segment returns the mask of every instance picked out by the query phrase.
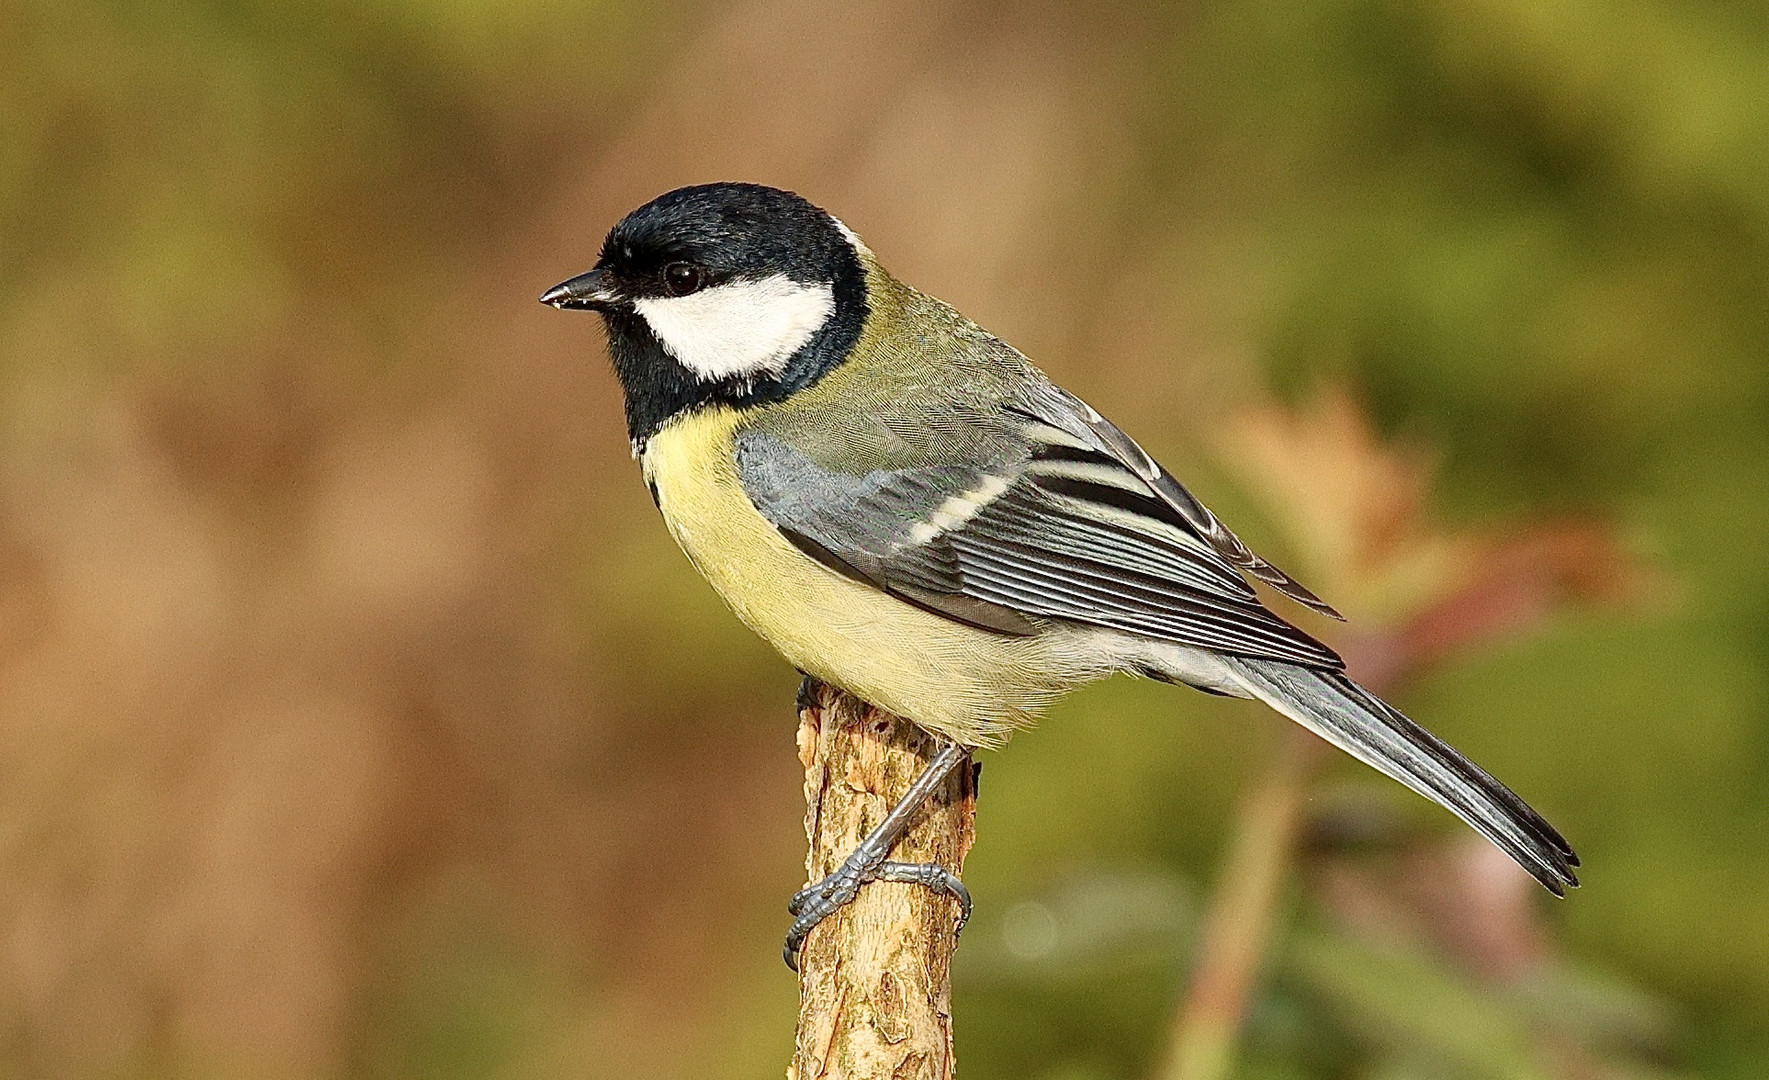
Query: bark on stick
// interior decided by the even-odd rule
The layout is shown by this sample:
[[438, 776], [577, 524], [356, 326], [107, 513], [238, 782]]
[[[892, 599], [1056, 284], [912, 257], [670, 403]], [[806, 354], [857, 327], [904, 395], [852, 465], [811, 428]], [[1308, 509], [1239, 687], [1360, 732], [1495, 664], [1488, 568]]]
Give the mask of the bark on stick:
[[[953, 1074], [949, 965], [955, 942], [956, 900], [913, 883], [874, 882], [863, 885], [856, 900], [827, 919], [811, 933], [800, 956], [801, 1000], [795, 1054], [787, 1080], [950, 1080]], [[939, 749], [936, 740], [903, 719], [874, 708], [835, 688], [816, 684], [800, 717], [799, 750], [806, 771], [808, 880], [817, 881], [836, 868], [898, 800]], [[894, 861], [938, 863], [957, 874], [974, 838], [975, 768], [966, 764], [926, 803], [912, 828], [890, 855]]]

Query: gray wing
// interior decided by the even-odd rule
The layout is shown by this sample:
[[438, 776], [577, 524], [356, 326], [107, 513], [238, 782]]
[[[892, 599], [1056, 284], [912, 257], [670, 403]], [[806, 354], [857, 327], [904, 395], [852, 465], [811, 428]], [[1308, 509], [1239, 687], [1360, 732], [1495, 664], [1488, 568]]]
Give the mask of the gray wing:
[[1230, 563], [1307, 607], [1342, 622], [1343, 616], [1290, 576], [1256, 554], [1124, 432], [1084, 402], [1050, 383], [1038, 386], [1025, 407], [1025, 414], [1074, 435], [1079, 435], [1147, 485], [1151, 492], [1183, 519], [1189, 530]]
[[1130, 462], [1095, 425], [1135, 448], [1128, 438], [1064, 392], [1048, 386], [1037, 397], [975, 422], [990, 428], [961, 463], [922, 462], [856, 474], [828, 467], [767, 430], [740, 431], [736, 451], [739, 475], [756, 508], [796, 545], [829, 567], [922, 607], [966, 623], [1009, 634], [1034, 634], [1044, 620], [1061, 620], [1115, 629], [1188, 645], [1332, 670], [1344, 667], [1332, 650], [1266, 609], [1240, 573], [1254, 567], [1224, 552], [1198, 522], [1211, 526], [1240, 552], [1311, 599], [1308, 593], [1252, 554], [1171, 478], [1180, 502], [1141, 474], [1166, 475], [1144, 454]]

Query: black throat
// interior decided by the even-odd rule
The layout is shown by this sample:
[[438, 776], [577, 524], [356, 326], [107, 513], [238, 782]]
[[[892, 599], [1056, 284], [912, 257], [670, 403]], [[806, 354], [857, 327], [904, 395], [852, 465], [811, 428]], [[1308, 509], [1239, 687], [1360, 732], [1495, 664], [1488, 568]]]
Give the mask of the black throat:
[[612, 364], [625, 392], [628, 433], [637, 452], [670, 420], [681, 414], [720, 403], [738, 409], [776, 402], [812, 385], [845, 361], [859, 338], [869, 311], [864, 270], [856, 253], [845, 244], [833, 255], [833, 308], [825, 324], [787, 360], [779, 373], [732, 377], [714, 381], [704, 379], [675, 360], [656, 337], [643, 317], [631, 309], [603, 312]]

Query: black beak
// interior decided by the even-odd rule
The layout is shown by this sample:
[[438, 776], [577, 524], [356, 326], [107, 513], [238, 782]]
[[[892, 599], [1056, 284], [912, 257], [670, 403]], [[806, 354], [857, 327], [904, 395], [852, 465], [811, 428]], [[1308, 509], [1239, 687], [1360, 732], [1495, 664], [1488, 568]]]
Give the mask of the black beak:
[[601, 269], [594, 270], [568, 280], [553, 287], [541, 295], [540, 302], [562, 309], [575, 309], [604, 311], [611, 310], [618, 300], [617, 295], [609, 285]]

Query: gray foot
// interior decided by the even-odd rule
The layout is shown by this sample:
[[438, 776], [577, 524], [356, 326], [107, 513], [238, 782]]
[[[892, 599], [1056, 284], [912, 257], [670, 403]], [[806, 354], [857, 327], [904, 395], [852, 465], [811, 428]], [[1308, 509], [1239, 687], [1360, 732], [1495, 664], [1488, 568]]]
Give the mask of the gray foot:
[[872, 881], [889, 881], [915, 883], [952, 896], [959, 903], [960, 911], [954, 930], [955, 936], [962, 931], [972, 912], [972, 897], [960, 879], [940, 865], [884, 861], [868, 866], [858, 858], [862, 853], [857, 852], [821, 881], [798, 892], [788, 904], [788, 912], [797, 916], [784, 942], [783, 957], [790, 970], [798, 971], [798, 955], [808, 934], [827, 917], [853, 900], [862, 884]]
[[[823, 919], [853, 900], [862, 884], [876, 880], [915, 882], [957, 897], [961, 908], [960, 929], [970, 913], [970, 896], [960, 881], [943, 867], [888, 861], [888, 853], [908, 829], [912, 819], [929, 797], [968, 757], [968, 750], [957, 744], [948, 744], [937, 753], [893, 808], [831, 875], [796, 894], [787, 908], [796, 918], [786, 938], [783, 954], [788, 968], [798, 971], [798, 955], [806, 937]], [[807, 676], [804, 688], [814, 688], [814, 682]]]

